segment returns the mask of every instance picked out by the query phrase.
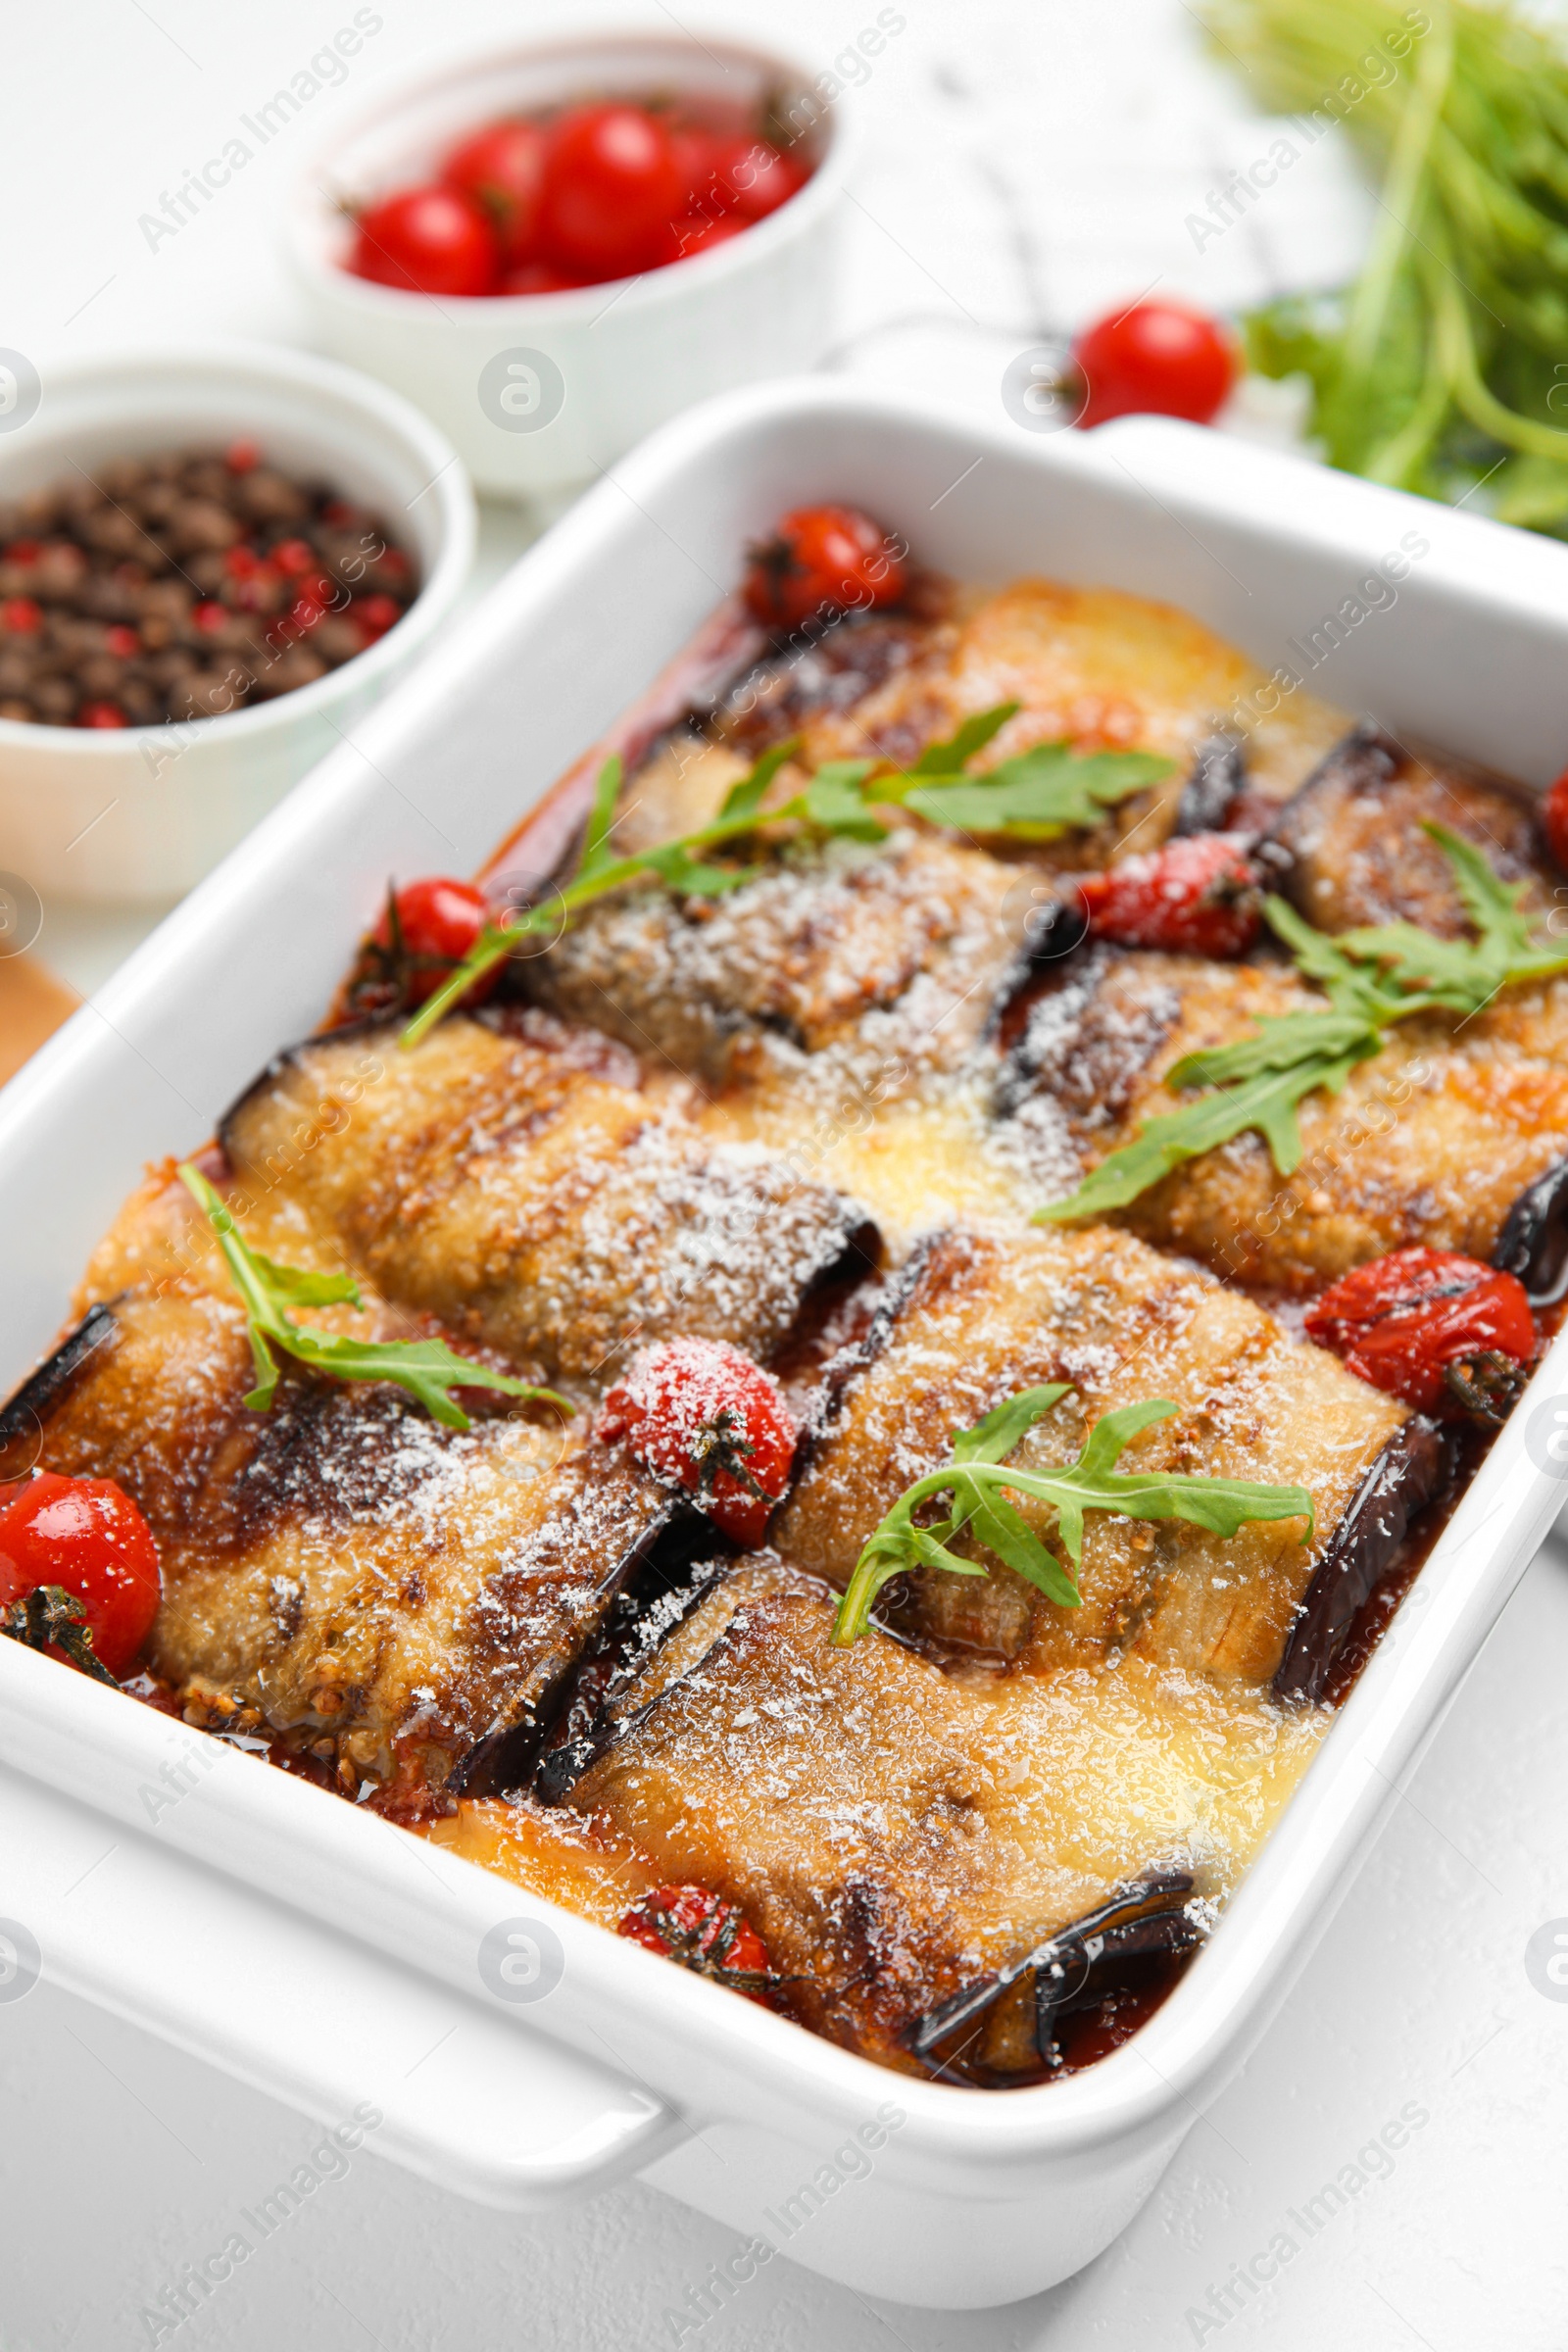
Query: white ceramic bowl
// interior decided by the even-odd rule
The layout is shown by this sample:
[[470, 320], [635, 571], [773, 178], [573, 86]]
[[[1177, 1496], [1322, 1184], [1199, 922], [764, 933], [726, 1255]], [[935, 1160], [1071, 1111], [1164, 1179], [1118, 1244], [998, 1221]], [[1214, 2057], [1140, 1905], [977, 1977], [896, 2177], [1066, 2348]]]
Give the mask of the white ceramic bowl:
[[[378, 376], [417, 402], [451, 437], [482, 491], [535, 497], [583, 484], [678, 411], [718, 391], [816, 365], [834, 333], [835, 262], [849, 131], [840, 112], [809, 96], [812, 78], [797, 61], [748, 45], [676, 33], [589, 36], [482, 54], [390, 97], [317, 152], [298, 177], [290, 206], [289, 242], [317, 346]], [[738, 237], [635, 278], [545, 295], [459, 299], [399, 292], [346, 273], [355, 231], [345, 210], [430, 175], [455, 140], [492, 119], [585, 96], [643, 97], [659, 90], [757, 109], [769, 92], [784, 92], [803, 130], [794, 152], [813, 166], [811, 177], [785, 205]]]
[[473, 498], [455, 451], [429, 422], [384, 387], [311, 356], [239, 343], [210, 342], [64, 363], [43, 370], [41, 405], [25, 424], [0, 437], [0, 502], [115, 458], [251, 437], [284, 468], [323, 477], [372, 510], [416, 561], [422, 586], [405, 617], [373, 646], [311, 685], [251, 708], [186, 724], [100, 731], [0, 720], [0, 870], [20, 877], [42, 899], [163, 905], [191, 888], [330, 749], [420, 649], [451, 610], [471, 564], [475, 528]]

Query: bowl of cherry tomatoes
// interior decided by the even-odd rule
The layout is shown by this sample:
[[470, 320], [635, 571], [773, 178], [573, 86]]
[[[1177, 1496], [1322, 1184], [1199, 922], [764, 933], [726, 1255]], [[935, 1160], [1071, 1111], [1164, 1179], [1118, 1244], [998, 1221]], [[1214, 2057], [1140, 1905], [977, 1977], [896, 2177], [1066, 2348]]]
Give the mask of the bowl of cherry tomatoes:
[[834, 269], [848, 128], [792, 60], [748, 45], [673, 34], [581, 37], [483, 54], [387, 99], [310, 160], [292, 193], [289, 245], [317, 346], [380, 377], [419, 405], [452, 439], [481, 490], [533, 498], [578, 487], [682, 408], [722, 389], [814, 365], [833, 333]]

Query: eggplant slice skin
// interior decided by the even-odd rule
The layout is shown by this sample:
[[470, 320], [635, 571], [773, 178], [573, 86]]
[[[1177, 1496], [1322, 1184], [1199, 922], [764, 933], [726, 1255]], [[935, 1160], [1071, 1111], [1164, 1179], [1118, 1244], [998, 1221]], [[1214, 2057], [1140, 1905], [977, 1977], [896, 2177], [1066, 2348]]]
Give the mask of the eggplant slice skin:
[[114, 1305], [115, 1345], [98, 1347], [41, 1414], [43, 1468], [116, 1480], [144, 1511], [159, 1546], [166, 1591], [146, 1655], [150, 1667], [183, 1700], [188, 1721], [277, 1736], [286, 1751], [326, 1763], [342, 1789], [407, 1815], [439, 1803], [479, 1742], [541, 1719], [558, 1681], [670, 1517], [669, 1494], [614, 1448], [577, 1444], [556, 1426], [505, 1416], [458, 1433], [439, 1426], [387, 1385], [338, 1383], [287, 1366], [270, 1412], [243, 1405], [255, 1378], [240, 1306], [185, 1281], [124, 1293]]
[[1533, 1307], [1538, 1311], [1560, 1304], [1568, 1295], [1568, 1157], [1553, 1162], [1508, 1208], [1491, 1261], [1498, 1269], [1512, 1274], [1523, 1283]]
[[1283, 1703], [1318, 1703], [1352, 1628], [1356, 1614], [1394, 1564], [1417, 1514], [1444, 1494], [1453, 1476], [1452, 1435], [1417, 1414], [1396, 1432], [1372, 1465], [1358, 1493], [1341, 1520], [1303, 1594], [1273, 1682], [1274, 1695]]
[[1405, 919], [1447, 939], [1464, 936], [1467, 920], [1446, 860], [1422, 827], [1435, 820], [1476, 844], [1505, 881], [1530, 883], [1527, 911], [1539, 912], [1551, 903], [1551, 878], [1532, 810], [1520, 794], [1452, 763], [1437, 767], [1415, 757], [1384, 730], [1367, 723], [1348, 734], [1284, 806], [1257, 855], [1276, 886], [1318, 929], [1332, 933]]
[[118, 1332], [112, 1306], [100, 1301], [65, 1336], [0, 1408], [0, 1481], [24, 1477], [33, 1468], [42, 1437], [43, 1416], [55, 1407], [98, 1348], [113, 1345]]
[[[1265, 1690], [1277, 1670], [1298, 1606], [1368, 1471], [1408, 1416], [1401, 1404], [1354, 1378], [1331, 1354], [1293, 1340], [1265, 1308], [1111, 1228], [1025, 1233], [958, 1226], [928, 1241], [879, 1333], [879, 1347], [856, 1365], [773, 1524], [771, 1540], [785, 1559], [842, 1590], [876, 1524], [910, 1484], [948, 1458], [952, 1436], [1015, 1392], [1058, 1380], [1075, 1389], [1034, 1428], [1011, 1459], [1040, 1469], [1075, 1459], [1091, 1422], [1107, 1409], [1154, 1396], [1175, 1401], [1179, 1413], [1133, 1440], [1122, 1466], [1300, 1484], [1313, 1495], [1317, 1526], [1309, 1544], [1297, 1521], [1248, 1526], [1229, 1542], [1175, 1521], [1147, 1526], [1093, 1512], [1086, 1525], [1078, 1609], [1062, 1609], [984, 1551], [985, 1579], [921, 1568], [909, 1577], [887, 1621], [940, 1654], [987, 1660], [1038, 1675], [1069, 1663], [1094, 1667], [1122, 1654]], [[1020, 1499], [1022, 1514], [1050, 1542], [1054, 1524], [1044, 1506]]]
[[1192, 767], [1182, 788], [1171, 838], [1183, 838], [1224, 829], [1233, 808], [1247, 783], [1247, 746], [1244, 738], [1232, 731], [1216, 731], [1198, 746]]
[[[1297, 1296], [1309, 1295], [1364, 1261], [1408, 1245], [1453, 1250], [1490, 1262], [1519, 1198], [1568, 1154], [1568, 984], [1558, 980], [1511, 988], [1464, 1024], [1434, 1014], [1399, 1022], [1383, 1052], [1355, 1068], [1340, 1095], [1310, 1094], [1298, 1107], [1302, 1162], [1282, 1179], [1262, 1139], [1250, 1132], [1175, 1170], [1114, 1217], [1154, 1245], [1192, 1256], [1221, 1275]], [[1250, 1035], [1257, 1017], [1320, 1008], [1323, 1001], [1283, 964], [1217, 964], [1187, 957], [1096, 947], [1012, 1016], [1017, 1034], [1003, 1061], [996, 1097], [1002, 1134], [1046, 1201], [1064, 1198], [1099, 1160], [1133, 1139], [1141, 1124], [1198, 1099], [1166, 1088], [1165, 1073], [1187, 1054]]]
[[1125, 1884], [1034, 1950], [964, 1988], [906, 2030], [903, 2039], [912, 2055], [944, 2074], [967, 2057], [994, 2072], [1024, 2072], [1024, 2066], [998, 2067], [1001, 2050], [972, 2047], [979, 2034], [968, 2034], [959, 2046], [954, 2037], [983, 2019], [1013, 1986], [1028, 1979], [1032, 2052], [1019, 2056], [1049, 2062], [1060, 2014], [1096, 1996], [1100, 1975], [1131, 1958], [1173, 1956], [1194, 1950], [1206, 1932], [1195, 1913], [1193, 1876], [1186, 1871], [1166, 1871]]
[[277, 1059], [224, 1119], [220, 1135], [237, 1183], [279, 1239], [258, 1245], [290, 1263], [289, 1231], [308, 1234], [332, 1264], [345, 1261], [395, 1308], [438, 1318], [445, 1330], [498, 1353], [525, 1377], [593, 1391], [616, 1375], [628, 1349], [681, 1334], [724, 1338], [763, 1361], [783, 1343], [808, 1291], [854, 1251], [874, 1255], [877, 1241], [863, 1209], [758, 1148], [712, 1141], [697, 1129], [678, 1086], [649, 1091], [631, 1054], [603, 1035], [525, 1010], [445, 1020], [414, 1054], [398, 1052], [395, 1030], [325, 1035]]

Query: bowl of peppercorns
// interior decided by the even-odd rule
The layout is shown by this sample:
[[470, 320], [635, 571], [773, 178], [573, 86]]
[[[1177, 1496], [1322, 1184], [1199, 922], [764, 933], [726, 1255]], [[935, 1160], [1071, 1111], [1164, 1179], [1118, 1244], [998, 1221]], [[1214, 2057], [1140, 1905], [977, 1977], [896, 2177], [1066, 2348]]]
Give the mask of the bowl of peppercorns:
[[165, 904], [195, 884], [345, 733], [449, 614], [470, 565], [475, 526], [471, 489], [449, 442], [411, 406], [385, 387], [310, 356], [231, 343], [75, 361], [44, 371], [37, 412], [0, 438], [0, 868], [23, 876], [43, 899]]

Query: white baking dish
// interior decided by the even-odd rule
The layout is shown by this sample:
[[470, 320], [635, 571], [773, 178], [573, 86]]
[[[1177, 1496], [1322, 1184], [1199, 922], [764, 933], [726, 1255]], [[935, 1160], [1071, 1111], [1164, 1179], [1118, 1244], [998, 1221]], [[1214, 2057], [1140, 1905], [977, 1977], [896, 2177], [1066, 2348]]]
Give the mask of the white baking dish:
[[[328, 2121], [368, 2097], [387, 2113], [374, 2145], [477, 2198], [521, 2205], [629, 2169], [858, 2289], [938, 2306], [998, 2304], [1041, 2288], [1086, 2262], [1130, 2220], [1179, 2142], [1259, 2035], [1563, 1497], [1531, 1428], [1568, 1383], [1568, 1342], [1554, 1348], [1353, 1692], [1268, 1848], [1174, 1996], [1136, 2039], [1091, 2072], [1054, 2086], [992, 2095], [896, 2078], [314, 1789], [230, 1753], [9, 1642], [0, 1642], [0, 1798], [8, 1830], [5, 1910], [37, 1939], [43, 1972]], [[734, 571], [740, 547], [785, 506], [824, 495], [855, 498], [907, 532], [919, 556], [970, 578], [1033, 570], [1169, 598], [1274, 664], [1338, 610], [1344, 638], [1312, 681], [1325, 696], [1543, 782], [1568, 744], [1568, 550], [1180, 426], [1135, 422], [1053, 440], [818, 381], [733, 396], [680, 420], [631, 458], [520, 564], [468, 624], [219, 870], [0, 1098], [0, 1375], [15, 1376], [48, 1341], [87, 1252], [145, 1158], [195, 1144], [273, 1047], [311, 1026], [392, 872], [469, 866], [682, 643]], [[512, 1999], [494, 1959], [516, 1922], [562, 1968], [543, 1998]], [[466, 2058], [448, 2091], [402, 2054], [451, 2024]], [[1356, 622], [1344, 607], [1384, 556], [1407, 558], [1395, 599]], [[119, 1900], [63, 1891], [112, 1839]]]

